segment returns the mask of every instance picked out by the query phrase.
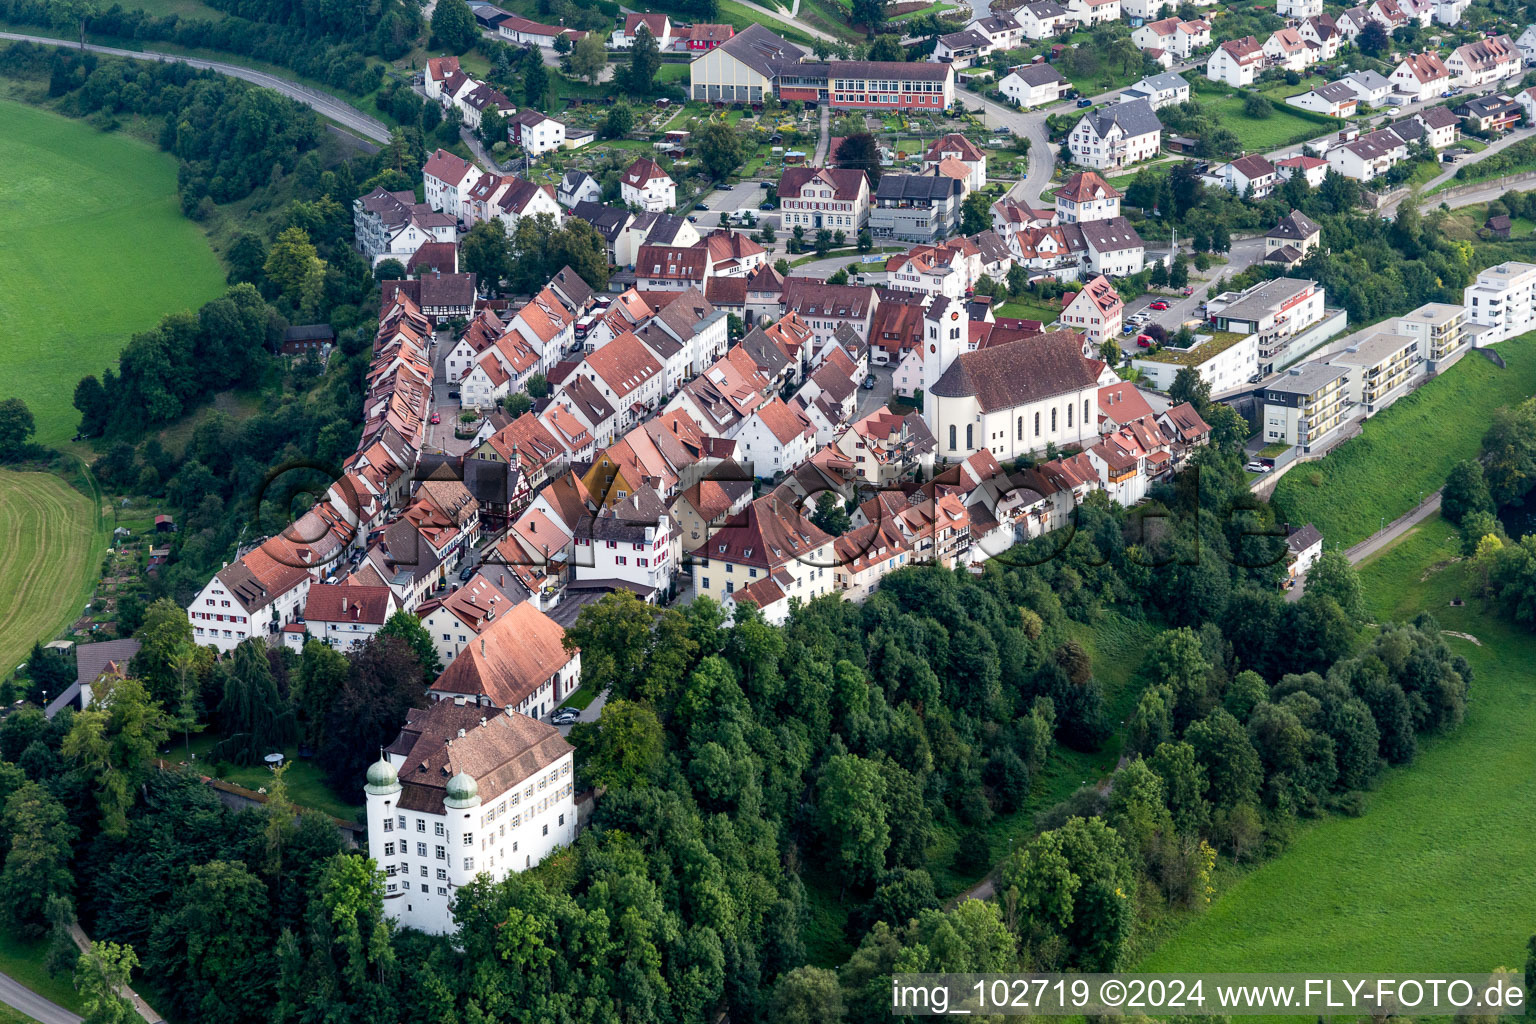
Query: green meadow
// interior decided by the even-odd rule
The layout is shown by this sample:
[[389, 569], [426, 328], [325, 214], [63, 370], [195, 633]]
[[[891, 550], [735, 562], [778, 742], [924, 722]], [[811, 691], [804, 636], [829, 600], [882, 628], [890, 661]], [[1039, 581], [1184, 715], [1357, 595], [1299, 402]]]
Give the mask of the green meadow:
[[0, 214], [8, 228], [0, 254], [0, 398], [19, 396], [27, 402], [37, 421], [37, 441], [50, 445], [70, 440], [79, 420], [71, 402], [80, 377], [111, 367], [131, 335], [154, 325], [164, 314], [197, 307], [223, 290], [223, 272], [200, 227], [182, 216], [177, 198], [175, 158], [125, 133], [102, 133], [84, 122], [11, 101], [0, 101], [0, 131], [11, 151], [0, 169]]

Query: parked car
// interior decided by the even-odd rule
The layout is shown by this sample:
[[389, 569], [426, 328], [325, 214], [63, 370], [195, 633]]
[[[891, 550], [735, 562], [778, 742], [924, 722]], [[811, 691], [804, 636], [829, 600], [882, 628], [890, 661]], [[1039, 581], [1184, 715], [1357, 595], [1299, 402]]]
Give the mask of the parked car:
[[441, 423], [441, 417], [439, 413], [434, 412], [430, 419], [430, 423], [435, 425]]
[[1252, 384], [1260, 382], [1263, 378], [1263, 373], [1258, 373], [1249, 377], [1247, 383]]
[[997, 132], [1004, 135], [1011, 134], [1012, 130], [1009, 126], [1005, 125], [998, 128]]
[[1139, 347], [1147, 348], [1151, 346], [1152, 342], [1152, 337], [1144, 333], [1137, 336], [1136, 342]]
[[1129, 322], [1122, 328], [1122, 333], [1128, 335], [1136, 332], [1138, 325], [1134, 322]]
[[551, 722], [555, 724], [565, 724], [573, 722], [579, 719], [581, 712], [577, 709], [568, 707], [559, 709], [551, 715]]
[[772, 183], [765, 180], [758, 183], [762, 189], [766, 189], [770, 188]]
[[1192, 295], [1194, 290], [1193, 286], [1185, 286], [1182, 292], [1183, 295], [1188, 296]]
[[697, 223], [698, 221], [698, 216], [690, 214], [686, 218], [688, 222]]
[[1250, 461], [1245, 466], [1245, 471], [1256, 473], [1265, 473], [1270, 471], [1272, 467], [1262, 462], [1256, 461]]
[[864, 379], [861, 386], [866, 390], [873, 390], [876, 384], [876, 378], [874, 374], [869, 374]]
[[475, 573], [478, 567], [471, 565], [463, 568], [459, 573], [458, 577], [461, 582], [467, 582]]
[[1078, 100], [1076, 104], [1077, 108], [1087, 108], [1093, 106], [1093, 99], [1084, 97]]
[[774, 203], [769, 202], [764, 202], [759, 205], [759, 210], [764, 211], [771, 211], [775, 209]]
[[1152, 310], [1161, 311], [1165, 311], [1170, 308], [1170, 304], [1164, 300], [1158, 300], [1149, 304], [1148, 308]]
[[700, 211], [708, 211], [709, 208], [707, 204], [703, 203], [699, 203], [695, 205], [694, 209]]
[[718, 190], [727, 191], [733, 190], [734, 186], [728, 183], [722, 183], [717, 186]]

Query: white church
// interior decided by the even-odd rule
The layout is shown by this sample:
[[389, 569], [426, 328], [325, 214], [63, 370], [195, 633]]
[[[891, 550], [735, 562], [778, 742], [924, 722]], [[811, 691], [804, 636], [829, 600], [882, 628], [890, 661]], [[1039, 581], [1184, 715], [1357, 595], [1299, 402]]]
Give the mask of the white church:
[[1103, 362], [1084, 356], [1082, 336], [1069, 330], [1030, 335], [988, 323], [979, 327], [968, 319], [964, 302], [936, 297], [925, 313], [922, 355], [923, 416], [938, 443], [937, 454], [941, 462], [957, 462], [985, 449], [1002, 461], [1045, 451], [1046, 446], [1091, 445], [1098, 440], [1095, 406], [1099, 386], [1119, 380]]

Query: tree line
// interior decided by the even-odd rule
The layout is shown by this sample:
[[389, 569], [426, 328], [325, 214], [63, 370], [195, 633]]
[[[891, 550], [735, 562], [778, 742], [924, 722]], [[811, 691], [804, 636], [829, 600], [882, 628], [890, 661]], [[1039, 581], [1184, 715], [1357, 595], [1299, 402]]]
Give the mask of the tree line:
[[[383, 64], [367, 60], [371, 54], [393, 61], [407, 54], [422, 29], [419, 8], [402, 0], [389, 0], [383, 5], [373, 5], [375, 14], [354, 5], [304, 5], [312, 10], [331, 9], [335, 15], [318, 17], [317, 23], [336, 23], [348, 27], [340, 34], [308, 29], [302, 25], [250, 20], [236, 13], [216, 21], [173, 14], [157, 16], [116, 3], [83, 18], [84, 27], [96, 35], [145, 43], [170, 43], [178, 46], [216, 50], [272, 63], [358, 96], [375, 91], [383, 78]], [[0, 0], [0, 19], [18, 25], [60, 27], [60, 11], [67, 6], [47, 0]]]
[[1529, 517], [1529, 502], [1536, 485], [1536, 399], [1527, 399], [1516, 407], [1497, 409], [1482, 442], [1480, 458], [1462, 461], [1451, 469], [1442, 492], [1441, 514], [1459, 528], [1462, 555], [1471, 560], [1473, 576], [1484, 598], [1526, 628], [1536, 628], [1536, 534], [1526, 533], [1514, 538], [1506, 529], [1500, 513], [1509, 513], [1512, 522]]

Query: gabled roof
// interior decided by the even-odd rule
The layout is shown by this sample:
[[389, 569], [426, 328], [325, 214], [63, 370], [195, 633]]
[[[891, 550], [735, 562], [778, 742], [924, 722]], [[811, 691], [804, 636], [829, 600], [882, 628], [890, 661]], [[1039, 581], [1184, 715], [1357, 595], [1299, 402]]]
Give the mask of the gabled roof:
[[1219, 49], [1225, 52], [1240, 64], [1251, 63], [1257, 60], [1261, 62], [1264, 58], [1262, 46], [1255, 37], [1250, 35], [1244, 38], [1224, 41], [1220, 44]]
[[429, 158], [423, 167], [423, 173], [456, 186], [460, 185], [468, 178], [479, 173], [474, 164], [446, 150], [439, 148]]
[[1231, 161], [1230, 167], [1251, 181], [1276, 174], [1273, 166], [1264, 156], [1257, 154], [1249, 154]]
[[949, 133], [936, 140], [929, 148], [924, 159], [937, 162], [947, 153], [958, 154], [958, 159], [969, 162], [975, 162], [985, 159], [985, 154], [972, 142], [959, 133]]
[[782, 174], [777, 187], [777, 195], [782, 196], [798, 196], [807, 183], [814, 181], [826, 184], [833, 192], [833, 198], [840, 201], [854, 202], [867, 185], [867, 176], [863, 170], [831, 167], [815, 168], [814, 167], [787, 167]]
[[1099, 253], [1139, 249], [1144, 249], [1144, 242], [1125, 217], [1116, 217], [1107, 219], [1085, 222], [1078, 225], [1085, 241], [1092, 250]]
[[348, 582], [333, 584], [313, 584], [307, 595], [303, 614], [307, 622], [345, 622], [382, 626], [394, 609], [393, 595], [388, 587], [360, 585]]
[[1294, 210], [1279, 222], [1276, 227], [1267, 232], [1266, 237], [1293, 240], [1305, 240], [1320, 231], [1320, 227], [1303, 213], [1299, 210]]
[[482, 801], [490, 802], [564, 758], [574, 750], [555, 727], [518, 713], [498, 713], [487, 707], [441, 699], [425, 709], [407, 709], [407, 723], [389, 749], [392, 754], [405, 756], [398, 773], [402, 791], [397, 805], [403, 810], [442, 815], [448, 780], [461, 773], [475, 778]]
[[798, 63], [808, 52], [785, 40], [760, 24], [753, 23], [716, 48], [723, 51], [768, 79], [775, 77], [781, 65]]
[[561, 645], [564, 630], [530, 602], [521, 602], [502, 612], [480, 636], [460, 653], [429, 689], [436, 694], [486, 695], [497, 708], [514, 707], [539, 689], [574, 656]]
[[1062, 331], [1042, 335], [1037, 338], [960, 354], [934, 385], [931, 392], [938, 397], [976, 397], [984, 413], [1009, 408], [1094, 386], [1098, 376], [1094, 362], [1082, 356], [1082, 334]]
[[1121, 199], [1124, 195], [1094, 171], [1089, 170], [1073, 173], [1055, 193], [1056, 199], [1065, 199], [1077, 203], [1105, 199]]
[[625, 171], [621, 179], [622, 183], [635, 188], [644, 188], [651, 180], [662, 180], [671, 181], [670, 176], [654, 161], [645, 157], [641, 157], [633, 162]]
[[794, 504], [769, 495], [752, 502], [743, 512], [733, 517], [696, 552], [696, 556], [773, 570], [810, 554], [830, 542], [831, 538], [801, 513]]
[[1448, 108], [1441, 106], [1435, 106], [1420, 111], [1414, 116], [1430, 129], [1436, 129], [1454, 126], [1459, 124], [1459, 118]]
[[1432, 53], [1425, 52], [1418, 54], [1410, 54], [1401, 62], [1400, 67], [1405, 67], [1420, 83], [1424, 83], [1449, 77], [1449, 72], [1438, 56]]
[[1124, 102], [1111, 104], [1097, 110], [1089, 111], [1085, 116], [1096, 135], [1102, 138], [1107, 136], [1116, 125], [1126, 136], [1133, 137], [1161, 131], [1163, 127], [1148, 101], [1143, 98]]

